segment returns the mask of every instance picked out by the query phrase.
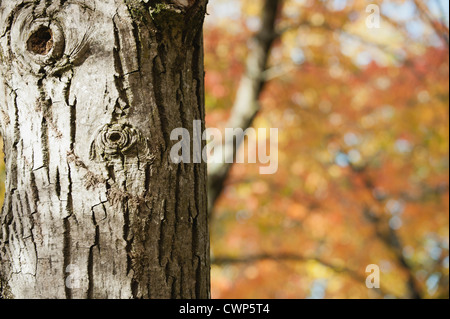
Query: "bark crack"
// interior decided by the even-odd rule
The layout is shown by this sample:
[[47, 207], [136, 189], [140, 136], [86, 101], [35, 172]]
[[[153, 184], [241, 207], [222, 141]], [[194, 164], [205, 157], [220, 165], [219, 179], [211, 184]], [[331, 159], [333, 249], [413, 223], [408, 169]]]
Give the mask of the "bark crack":
[[65, 295], [66, 299], [72, 299], [72, 291], [68, 284], [68, 279], [69, 275], [68, 268], [71, 263], [71, 245], [70, 222], [69, 217], [65, 217], [63, 221], [64, 232], [63, 255], [63, 278], [65, 289]]
[[94, 258], [94, 250], [96, 247], [100, 253], [100, 237], [99, 226], [96, 221], [94, 209], [93, 208], [91, 209], [92, 215], [92, 221], [95, 227], [95, 239], [93, 245], [90, 246], [89, 251], [87, 268], [88, 278], [88, 289], [86, 295], [87, 295], [87, 299], [94, 299], [94, 263], [95, 265]]
[[125, 77], [123, 68], [122, 59], [120, 55], [121, 49], [119, 29], [117, 24], [115, 20], [117, 15], [113, 19], [113, 23], [114, 37], [115, 45], [113, 50], [114, 62], [114, 66], [116, 71], [116, 75], [114, 77], [115, 81], [115, 85], [119, 94], [119, 98], [116, 102], [115, 108], [113, 114], [113, 119], [116, 121], [125, 116], [126, 116], [126, 112], [129, 107], [129, 101], [126, 90], [124, 82]]

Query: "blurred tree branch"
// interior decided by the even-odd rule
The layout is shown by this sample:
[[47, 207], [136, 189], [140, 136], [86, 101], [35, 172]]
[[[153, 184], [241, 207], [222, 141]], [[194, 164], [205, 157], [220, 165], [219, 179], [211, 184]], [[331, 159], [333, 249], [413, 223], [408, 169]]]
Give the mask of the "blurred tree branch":
[[396, 231], [390, 227], [388, 223], [383, 219], [375, 217], [375, 214], [367, 207], [365, 207], [364, 212], [365, 217], [374, 225], [376, 237], [383, 242], [388, 249], [392, 252], [396, 260], [400, 267], [404, 269], [407, 274], [408, 279], [406, 284], [408, 292], [408, 298], [417, 299], [422, 299], [422, 293], [414, 275], [414, 270], [413, 268], [406, 259], [403, 253], [404, 247], [402, 241]]
[[447, 26], [443, 23], [437, 19], [435, 19], [430, 11], [426, 5], [420, 0], [414, 0], [414, 2], [423, 20], [425, 20], [434, 30], [439, 37], [443, 40], [445, 44], [449, 47], [449, 30]]
[[[366, 276], [364, 274], [360, 274], [356, 271], [346, 267], [339, 265], [331, 263], [318, 257], [309, 257], [293, 254], [260, 254], [243, 257], [218, 257], [212, 258], [211, 263], [213, 265], [223, 266], [223, 265], [255, 263], [260, 261], [269, 260], [277, 261], [278, 262], [283, 261], [304, 262], [308, 262], [313, 261], [325, 267], [330, 269], [336, 273], [343, 274], [351, 278], [360, 284], [365, 284], [366, 280]], [[392, 293], [387, 291], [382, 288], [377, 289], [373, 289], [381, 296], [392, 295]]]
[[[392, 252], [398, 264], [407, 274], [407, 284], [408, 294], [407, 298], [418, 299], [422, 299], [422, 291], [418, 284], [414, 274], [414, 268], [406, 259], [404, 255], [404, 246], [400, 237], [396, 231], [390, 226], [386, 218], [380, 218], [368, 205], [363, 208], [363, 214], [366, 218], [374, 227], [376, 237]], [[369, 176], [363, 173], [367, 170], [366, 169], [356, 168], [354, 166], [350, 166], [352, 170], [355, 174], [360, 175], [368, 192], [372, 193], [372, 197], [379, 205], [385, 202], [386, 198], [378, 198], [374, 195], [376, 190], [373, 182]]]
[[[276, 21], [282, 5], [282, 0], [264, 0], [261, 16], [261, 27], [253, 39], [246, 65], [246, 72], [240, 82], [235, 102], [232, 109], [231, 116], [226, 126], [228, 128], [239, 128], [245, 130], [252, 126], [253, 121], [260, 109], [259, 98], [263, 90], [266, 80], [264, 73], [266, 71], [272, 45], [279, 35], [276, 31]], [[229, 162], [234, 161], [225, 161], [225, 163], [215, 164], [210, 164], [208, 168], [208, 200], [209, 212], [211, 213], [215, 203], [222, 191], [227, 177], [232, 166]], [[238, 138], [232, 143], [224, 144], [223, 149], [221, 153], [228, 159], [235, 154], [242, 142], [244, 138]]]

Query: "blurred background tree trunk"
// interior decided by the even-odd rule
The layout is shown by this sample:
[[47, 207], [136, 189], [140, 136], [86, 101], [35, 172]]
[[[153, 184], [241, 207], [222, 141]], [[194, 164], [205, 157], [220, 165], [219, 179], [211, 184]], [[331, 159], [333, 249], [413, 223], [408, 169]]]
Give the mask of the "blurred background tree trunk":
[[[283, 0], [264, 0], [261, 10], [260, 17], [261, 25], [258, 31], [251, 40], [250, 52], [247, 59], [246, 70], [240, 81], [237, 93], [230, 117], [226, 127], [229, 128], [246, 130], [253, 125], [253, 121], [260, 110], [259, 99], [266, 83], [266, 72], [273, 43], [277, 39], [279, 35], [276, 24], [282, 5]], [[208, 168], [208, 197], [209, 213], [212, 213], [214, 206], [222, 191], [226, 180], [233, 164], [225, 162], [210, 164]], [[222, 151], [217, 153], [226, 158], [237, 152], [244, 141], [238, 137], [232, 143], [224, 144]]]

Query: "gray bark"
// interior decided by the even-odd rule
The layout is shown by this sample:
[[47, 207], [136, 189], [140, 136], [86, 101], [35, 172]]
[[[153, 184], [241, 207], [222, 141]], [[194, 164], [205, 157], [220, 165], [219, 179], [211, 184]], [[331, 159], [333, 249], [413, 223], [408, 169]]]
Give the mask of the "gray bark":
[[15, 1], [0, 1], [0, 118], [7, 172], [5, 202], [0, 218], [0, 296], [6, 298], [209, 298], [209, 238], [207, 221], [206, 164], [173, 164], [169, 156], [171, 147], [170, 132], [180, 126], [192, 131], [193, 120], [204, 120], [204, 85], [202, 29], [206, 0], [186, 1], [105, 0]]

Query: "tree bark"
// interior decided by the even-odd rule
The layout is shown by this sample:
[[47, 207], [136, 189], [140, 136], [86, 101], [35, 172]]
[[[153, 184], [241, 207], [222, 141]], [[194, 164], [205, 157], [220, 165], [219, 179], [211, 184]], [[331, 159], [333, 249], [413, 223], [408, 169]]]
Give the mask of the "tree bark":
[[204, 85], [202, 28], [207, 0], [158, 1], [154, 0], [110, 0], [0, 1], [0, 118], [7, 172], [5, 201], [0, 220], [0, 296], [4, 298], [209, 298], [209, 244], [205, 164], [174, 164], [170, 157], [171, 146], [178, 142], [170, 139], [171, 130], [184, 127], [192, 132], [194, 119], [204, 121]]

